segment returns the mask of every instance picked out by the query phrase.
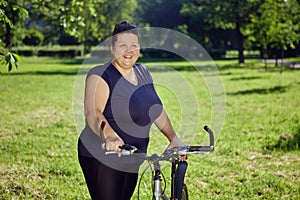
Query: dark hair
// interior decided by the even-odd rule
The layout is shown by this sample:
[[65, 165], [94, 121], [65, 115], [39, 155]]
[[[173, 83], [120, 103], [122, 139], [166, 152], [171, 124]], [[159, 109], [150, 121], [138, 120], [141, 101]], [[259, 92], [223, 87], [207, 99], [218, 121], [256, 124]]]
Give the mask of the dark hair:
[[139, 34], [137, 28], [139, 27], [135, 26], [137, 25], [131, 24], [127, 21], [123, 21], [120, 23], [115, 25], [114, 29], [112, 33], [112, 45], [114, 45], [116, 41], [117, 40], [116, 35], [123, 32], [131, 33], [137, 35], [139, 39]]

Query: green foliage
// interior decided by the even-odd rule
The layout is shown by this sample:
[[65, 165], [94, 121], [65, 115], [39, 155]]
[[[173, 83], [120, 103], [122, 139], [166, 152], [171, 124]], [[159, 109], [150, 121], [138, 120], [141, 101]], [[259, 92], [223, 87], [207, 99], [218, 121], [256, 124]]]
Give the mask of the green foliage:
[[5, 24], [9, 24], [10, 28], [11, 26], [12, 28], [13, 24], [10, 19], [9, 19], [5, 13], [4, 7], [5, 9], [8, 5], [8, 2], [3, 0], [1, 0], [0, 3], [0, 21], [4, 22]]
[[252, 22], [249, 26], [252, 31], [252, 40], [254, 40], [258, 43], [257, 46], [261, 46], [266, 52], [268, 46], [274, 47], [278, 49], [286, 50], [288, 47], [295, 48], [295, 43], [300, 41], [299, 30], [299, 13], [300, 5], [294, 0], [289, 1], [277, 0], [267, 0], [262, 3], [256, 13], [251, 14], [251, 22]]
[[[5, 35], [5, 39], [4, 41], [6, 45], [6, 47], [11, 47], [12, 45], [11, 43], [13, 35], [13, 31], [11, 30], [18, 28], [23, 27], [22, 23], [25, 18], [28, 14], [28, 12], [23, 6], [20, 2], [17, 2], [13, 0], [0, 0], [0, 22], [5, 22], [0, 24], [0, 27], [4, 30], [3, 33], [7, 33]], [[15, 26], [18, 25], [18, 27]]]
[[[18, 19], [22, 18], [23, 16], [28, 14], [28, 11], [14, 1], [10, 1], [0, 0], [0, 22], [4, 22], [5, 28], [2, 29], [6, 31], [5, 46], [9, 48], [11, 47], [11, 31]], [[8, 50], [4, 48], [4, 44], [0, 39], [0, 64], [3, 64], [8, 66], [8, 71], [11, 71], [14, 65], [18, 70], [18, 63], [21, 59], [22, 60], [20, 56], [15, 53], [13, 53]]]
[[176, 1], [162, 0], [154, 0], [150, 1], [146, 0], [138, 0], [138, 6], [135, 12], [136, 20], [141, 24], [151, 25], [153, 27], [161, 27], [173, 29], [177, 29], [179, 25], [183, 26], [184, 24], [184, 18], [185, 17], [180, 14], [181, 10], [183, 4], [182, 1], [174, 0]]
[[[28, 11], [24, 8], [18, 4], [14, 1], [8, 0], [0, 0], [0, 21], [2, 21], [6, 24], [9, 24], [10, 27], [13, 27], [14, 25], [10, 18], [12, 14], [17, 14], [17, 16], [21, 17], [25, 15], [28, 15]], [[15, 13], [9, 13], [9, 11], [13, 11]]]
[[60, 19], [61, 24], [63, 27], [65, 32], [70, 35], [75, 37], [86, 46], [89, 51], [92, 44], [99, 44], [97, 43], [110, 35], [115, 24], [116, 24], [123, 20], [132, 20], [132, 14], [136, 7], [136, 0], [131, 0], [127, 1], [119, 0], [114, 1], [104, 0], [88, 0], [80, 1], [72, 0], [60, 7], [61, 12]]
[[0, 48], [0, 64], [5, 65], [8, 67], [8, 71], [11, 71], [14, 65], [17, 70], [18, 68], [18, 62], [21, 61], [22, 61], [22, 59], [18, 54], [10, 52], [1, 47]]
[[274, 29], [273, 34], [273, 39], [274, 47], [278, 49], [288, 50], [287, 49], [288, 47], [295, 48], [295, 42], [297, 42], [300, 40], [300, 36], [299, 34], [300, 30], [298, 26], [299, 26], [299, 16], [300, 5], [295, 0], [292, 0], [288, 1], [279, 1], [279, 5], [277, 4], [276, 3], [277, 7], [278, 17], [275, 18], [277, 24], [276, 31]]
[[236, 23], [238, 20], [243, 28], [249, 21], [249, 13], [253, 12], [254, 9], [257, 4], [256, 1], [243, 0], [239, 1], [222, 1], [214, 0], [210, 1], [202, 0], [196, 0], [192, 1], [186, 1], [182, 12], [186, 14], [190, 13], [194, 18], [202, 12], [205, 13], [205, 18], [203, 19], [215, 27], [219, 28], [228, 29], [236, 29]]
[[[267, 47], [268, 46], [279, 49], [286, 50], [289, 48], [294, 48], [299, 41], [300, 34], [299, 29], [299, 9], [300, 11], [299, 3], [295, 0], [286, 1], [282, 0], [270, 0], [262, 1], [254, 0], [232, 1], [221, 1], [215, 0], [211, 1], [199, 0], [194, 0], [192, 1], [185, 1], [184, 5], [181, 12], [186, 16], [190, 17], [193, 20], [197, 20], [202, 19], [213, 27], [217, 27], [228, 30], [233, 29], [236, 31], [236, 39], [240, 53], [242, 54], [242, 48], [260, 47], [266, 51]], [[242, 59], [242, 55], [240, 55], [240, 59]]]
[[255, 0], [225, 1], [214, 0], [210, 1], [200, 0], [195, 0], [193, 1], [186, 1], [182, 9], [182, 13], [193, 18], [200, 15], [206, 23], [210, 24], [211, 27], [224, 29], [227, 30], [234, 30], [235, 38], [237, 44], [237, 48], [239, 52], [239, 63], [244, 63], [244, 57], [243, 53], [245, 37], [245, 32], [247, 32], [247, 26], [250, 22], [250, 14], [256, 10], [259, 1]]
[[23, 38], [23, 42], [25, 45], [36, 46], [40, 46], [42, 43], [44, 39], [44, 35], [39, 30], [35, 29], [31, 29], [29, 30], [28, 30], [24, 39]]

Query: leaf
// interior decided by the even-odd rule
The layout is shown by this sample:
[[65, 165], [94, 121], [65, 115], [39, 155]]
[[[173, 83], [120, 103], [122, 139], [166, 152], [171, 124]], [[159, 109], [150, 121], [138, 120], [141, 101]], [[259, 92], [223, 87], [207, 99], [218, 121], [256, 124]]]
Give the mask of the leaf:
[[17, 70], [18, 70], [18, 61], [22, 61], [22, 57], [17, 54], [13, 53], [12, 54], [13, 59], [14, 57], [15, 63], [14, 64]]
[[10, 62], [10, 53], [7, 53], [4, 58], [5, 60], [5, 64], [11, 63]]
[[28, 15], [28, 11], [24, 8], [23, 7], [19, 7], [20, 12], [21, 12], [26, 15]]
[[0, 64], [3, 64], [8, 66], [8, 71], [10, 72], [12, 69], [14, 65], [17, 70], [18, 70], [18, 61], [22, 61], [22, 57], [17, 54], [9, 52], [8, 52], [1, 57], [0, 58]]
[[19, 55], [15, 53], [12, 53], [12, 55], [16, 61], [17, 63], [19, 61], [23, 61], [22, 57]]
[[12, 64], [13, 63], [9, 62], [8, 67], [8, 68], [9, 73], [12, 69]]

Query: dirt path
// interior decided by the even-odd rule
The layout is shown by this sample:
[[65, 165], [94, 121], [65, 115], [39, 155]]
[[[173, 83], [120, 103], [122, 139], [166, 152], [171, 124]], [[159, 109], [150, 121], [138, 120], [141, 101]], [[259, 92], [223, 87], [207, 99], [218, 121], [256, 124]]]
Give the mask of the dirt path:
[[[300, 69], [300, 63], [295, 62], [285, 61], [281, 62], [280, 58], [278, 61], [279, 66], [281, 64], [282, 64], [287, 67], [294, 69]], [[276, 63], [276, 59], [267, 59], [267, 63], [271, 63], [274, 64]], [[262, 62], [265, 62], [265, 60], [262, 60]]]

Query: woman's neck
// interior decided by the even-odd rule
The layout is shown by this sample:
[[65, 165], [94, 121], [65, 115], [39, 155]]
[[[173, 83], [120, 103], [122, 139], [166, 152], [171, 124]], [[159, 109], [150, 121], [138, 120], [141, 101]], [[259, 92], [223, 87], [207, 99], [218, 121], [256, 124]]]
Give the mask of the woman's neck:
[[137, 85], [138, 83], [136, 75], [134, 69], [134, 67], [126, 68], [121, 68], [117, 63], [113, 62], [112, 63], [113, 65], [120, 73], [125, 79], [134, 85]]
[[128, 68], [123, 68], [119, 66], [116, 62], [112, 62], [112, 63], [117, 70], [123, 75], [121, 76], [125, 76], [132, 73], [133, 71], [133, 66]]

